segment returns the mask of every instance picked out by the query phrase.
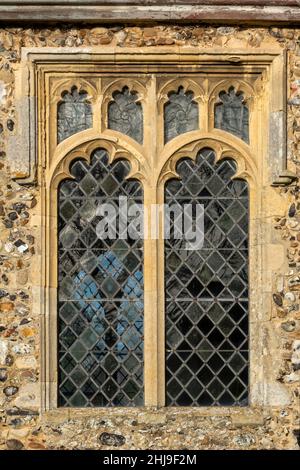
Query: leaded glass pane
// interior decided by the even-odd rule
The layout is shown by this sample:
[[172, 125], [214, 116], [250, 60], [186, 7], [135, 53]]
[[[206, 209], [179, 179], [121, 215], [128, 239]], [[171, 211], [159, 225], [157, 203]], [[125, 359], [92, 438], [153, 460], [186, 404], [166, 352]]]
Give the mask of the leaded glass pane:
[[219, 128], [232, 134], [249, 143], [249, 111], [244, 99], [244, 94], [235, 91], [234, 87], [230, 87], [228, 92], [222, 91], [219, 95], [220, 102], [215, 105], [215, 128]]
[[130, 91], [128, 87], [124, 87], [121, 91], [115, 91], [113, 94], [113, 101], [110, 102], [108, 108], [108, 128], [112, 129], [127, 135], [141, 144], [143, 143], [143, 112], [141, 103], [137, 102], [138, 96], [136, 92]]
[[198, 104], [193, 99], [194, 95], [192, 91], [184, 91], [183, 87], [179, 87], [177, 92], [173, 91], [169, 93], [168, 97], [169, 99], [164, 108], [164, 139], [165, 143], [181, 134], [198, 129]]
[[176, 204], [198, 203], [204, 205], [204, 244], [200, 250], [186, 250], [182, 240], [173, 238], [165, 241], [166, 354], [166, 392], [168, 405], [196, 406], [219, 405], [246, 405], [248, 397], [248, 191], [246, 182], [231, 179], [235, 172], [235, 164], [230, 159], [215, 164], [213, 151], [206, 149], [199, 152], [195, 163], [188, 159], [180, 161], [177, 167], [181, 180], [170, 180], [165, 186], [165, 202], [170, 205]]
[[105, 406], [137, 406], [143, 404], [143, 261], [141, 240], [128, 238], [98, 239], [96, 231], [100, 218], [96, 212], [100, 204], [110, 202], [117, 210], [119, 203], [119, 196], [126, 196], [128, 204], [142, 202], [142, 191], [140, 183], [136, 181], [124, 181], [129, 171], [129, 164], [122, 160], [109, 166], [106, 151], [97, 150], [92, 157], [90, 165], [79, 159], [72, 165], [71, 173], [75, 180], [66, 180], [61, 183], [59, 191], [58, 216], [59, 220], [58, 313], [59, 345], [59, 406], [80, 407]]
[[59, 143], [74, 134], [92, 127], [92, 107], [88, 100], [88, 96], [86, 92], [82, 91], [78, 92], [77, 87], [73, 87], [71, 92], [64, 92], [62, 95], [62, 99], [58, 106], [57, 119], [57, 139]]

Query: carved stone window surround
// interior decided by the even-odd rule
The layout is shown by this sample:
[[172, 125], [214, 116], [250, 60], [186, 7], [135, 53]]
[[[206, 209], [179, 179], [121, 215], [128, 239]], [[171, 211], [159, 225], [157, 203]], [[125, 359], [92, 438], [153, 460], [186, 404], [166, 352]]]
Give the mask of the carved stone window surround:
[[[27, 116], [27, 120], [19, 121], [20, 134], [12, 139], [9, 153], [14, 176], [22, 183], [38, 182], [43, 202], [36, 217], [41, 228], [40, 275], [35, 281], [34, 296], [35, 307], [41, 309], [41, 346], [42, 352], [41, 375], [41, 409], [56, 409], [56, 304], [55, 247], [57, 187], [60, 181], [69, 175], [69, 164], [76, 157], [89, 158], [93, 150], [99, 147], [107, 148], [111, 161], [121, 155], [127, 157], [132, 167], [131, 174], [141, 180], [144, 185], [145, 204], [163, 201], [164, 182], [176, 174], [176, 162], [184, 156], [195, 157], [199, 148], [210, 147], [216, 152], [217, 159], [231, 156], [237, 161], [239, 176], [248, 180], [250, 192], [250, 285], [251, 291], [250, 326], [251, 348], [250, 371], [250, 407], [271, 403], [270, 387], [265, 384], [264, 367], [260, 360], [262, 355], [262, 342], [260, 338], [260, 324], [268, 320], [263, 312], [270, 311], [270, 273], [264, 270], [264, 258], [274, 249], [282, 249], [280, 245], [270, 243], [272, 239], [271, 229], [264, 219], [272, 217], [272, 210], [265, 207], [263, 193], [273, 191], [270, 185], [286, 167], [285, 120], [285, 58], [282, 50], [260, 51], [254, 55], [245, 50], [224, 52], [216, 49], [204, 51], [193, 48], [162, 48], [143, 51], [137, 49], [75, 50], [63, 51], [55, 48], [23, 50], [22, 63], [19, 73], [17, 90], [20, 113]], [[145, 267], [145, 337], [152, 338], [145, 347], [145, 360], [148, 364], [145, 379], [146, 406], [164, 406], [163, 354], [164, 308], [162, 286], [163, 265], [157, 261], [158, 275], [153, 278], [146, 259], [163, 259], [163, 243], [149, 240], [144, 247]], [[108, 76], [122, 81], [138, 69], [134, 78], [141, 74], [140, 88], [145, 90], [144, 101], [148, 96], [157, 97], [157, 109], [151, 105], [144, 109], [144, 145], [139, 144], [126, 136], [120, 136], [107, 129], [101, 110], [108, 104], [111, 91], [102, 95], [102, 82]], [[150, 127], [159, 127], [166, 93], [158, 91], [168, 87], [176, 90], [174, 79], [166, 77], [179, 72], [183, 81], [191, 69], [199, 75], [198, 86], [205, 93], [194, 92], [195, 101], [199, 102], [199, 130], [180, 135], [163, 146], [163, 133], [159, 130], [152, 131], [158, 136], [157, 147], [160, 151], [160, 162], [154, 154], [144, 153], [154, 138], [149, 131]], [[249, 101], [250, 119], [250, 146], [226, 132], [213, 128], [212, 108], [220, 90], [226, 89], [227, 84], [238, 86]], [[74, 85], [88, 93], [93, 109], [93, 128], [70, 137], [57, 146], [53, 136], [56, 131], [56, 107], [62, 91]], [[16, 143], [22, 151], [20, 159], [16, 160]], [[258, 289], [265, 284], [269, 292], [263, 293]], [[153, 115], [159, 115], [153, 126]], [[158, 79], [153, 78], [156, 72], [160, 74]], [[278, 134], [283, 137], [278, 144]], [[159, 315], [153, 317], [154, 309]]]

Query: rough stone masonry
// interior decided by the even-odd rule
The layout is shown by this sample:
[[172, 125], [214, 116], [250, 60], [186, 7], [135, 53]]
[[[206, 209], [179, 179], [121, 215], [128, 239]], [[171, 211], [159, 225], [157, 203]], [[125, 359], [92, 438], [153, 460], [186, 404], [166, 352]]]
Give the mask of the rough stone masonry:
[[273, 308], [269, 319], [275, 325], [279, 343], [276, 360], [270, 362], [270, 367], [276, 367], [277, 384], [272, 393], [281, 395], [282, 407], [251, 408], [246, 415], [241, 409], [203, 411], [174, 408], [154, 410], [131, 409], [123, 413], [116, 409], [76, 411], [68, 410], [63, 414], [55, 411], [39, 414], [39, 365], [40, 359], [39, 316], [32, 309], [31, 275], [37, 254], [36, 243], [40, 231], [35, 225], [33, 214], [40, 197], [40, 188], [36, 185], [20, 185], [11, 178], [6, 153], [8, 138], [17, 130], [14, 105], [15, 70], [20, 60], [21, 48], [51, 46], [66, 48], [72, 47], [117, 45], [131, 47], [200, 45], [204, 47], [219, 46], [226, 48], [246, 47], [253, 51], [276, 43], [287, 51], [289, 88], [288, 105], [288, 169], [300, 174], [300, 29], [222, 26], [185, 26], [167, 25], [140, 27], [110, 26], [106, 27], [73, 25], [58, 27], [1, 27], [0, 32], [0, 449], [146, 449], [299, 449], [300, 445], [300, 244], [300, 188], [298, 184], [275, 189], [285, 201], [286, 213], [274, 220], [274, 231], [286, 248], [286, 274], [273, 280]]

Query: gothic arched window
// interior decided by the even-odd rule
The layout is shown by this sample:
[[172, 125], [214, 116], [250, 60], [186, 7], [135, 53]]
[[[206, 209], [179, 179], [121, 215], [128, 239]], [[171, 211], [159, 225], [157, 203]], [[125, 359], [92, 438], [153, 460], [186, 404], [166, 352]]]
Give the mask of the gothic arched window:
[[246, 405], [248, 398], [248, 191], [246, 182], [232, 179], [235, 172], [235, 165], [230, 159], [215, 164], [215, 156], [212, 150], [206, 149], [199, 152], [195, 162], [189, 159], [180, 161], [176, 167], [181, 180], [169, 180], [165, 187], [165, 202], [170, 205], [175, 203], [182, 207], [188, 203], [204, 205], [204, 239], [202, 248], [189, 250], [181, 239], [174, 238], [174, 220], [171, 229], [172, 238], [165, 241], [165, 291], [166, 313], [166, 389], [168, 405]]
[[108, 164], [107, 152], [98, 149], [93, 155], [89, 164], [82, 160], [75, 161], [71, 167], [72, 180], [65, 180], [60, 184], [58, 206], [59, 228], [58, 298], [59, 338], [59, 402], [61, 406], [83, 407], [88, 406], [137, 406], [143, 404], [143, 256], [141, 240], [135, 239], [99, 238], [98, 228], [101, 220], [100, 206], [109, 202], [117, 214], [120, 197], [126, 198], [127, 202], [142, 203], [142, 189], [139, 182], [125, 179], [129, 171], [129, 162], [119, 161], [112, 165]]
[[[47, 208], [52, 231], [48, 233], [50, 247], [48, 264], [51, 282], [57, 289], [51, 305], [56, 305], [58, 337], [57, 403], [62, 407], [161, 406], [245, 406], [248, 402], [249, 371], [248, 320], [249, 283], [248, 276], [250, 220], [249, 216], [250, 188], [247, 179], [252, 177], [252, 156], [247, 151], [249, 116], [245, 98], [232, 87], [219, 95], [220, 101], [215, 102], [215, 82], [211, 89], [211, 98], [203, 95], [209, 87], [198, 76], [189, 84], [186, 78], [181, 86], [180, 79], [165, 81], [159, 76], [155, 88], [152, 74], [150, 79], [143, 78], [142, 82], [104, 77], [89, 87], [86, 78], [88, 93], [94, 90], [95, 96], [89, 96], [70, 83], [65, 93], [65, 81], [57, 91], [58, 120], [56, 130], [60, 141], [76, 133], [76, 138], [56, 147], [48, 186], [53, 188], [52, 202]], [[199, 244], [190, 242], [190, 237], [200, 223], [203, 240]], [[231, 133], [245, 141], [240, 146]]]

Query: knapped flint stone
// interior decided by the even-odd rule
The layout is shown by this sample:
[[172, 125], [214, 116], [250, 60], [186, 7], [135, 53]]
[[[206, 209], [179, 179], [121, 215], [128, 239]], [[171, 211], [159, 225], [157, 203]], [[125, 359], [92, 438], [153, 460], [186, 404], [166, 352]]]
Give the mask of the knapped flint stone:
[[3, 222], [5, 227], [8, 228], [12, 228], [13, 226], [13, 224], [11, 220], [5, 219]]
[[23, 203], [14, 203], [12, 207], [13, 207], [13, 211], [14, 209], [19, 215], [22, 211], [23, 210], [27, 208], [27, 206]]
[[20, 239], [19, 239], [15, 241], [14, 244], [16, 247], [19, 247], [25, 244], [25, 242], [24, 242]]
[[11, 408], [6, 410], [6, 414], [9, 416], [37, 416], [39, 415], [38, 411], [34, 410], [26, 409], [22, 408], [22, 409], [15, 406]]
[[17, 219], [18, 217], [17, 213], [15, 212], [10, 212], [8, 215], [9, 219], [12, 220], [12, 221]]
[[295, 340], [293, 343], [293, 351], [291, 359], [293, 370], [296, 371], [300, 370], [300, 340]]
[[15, 439], [10, 439], [6, 441], [6, 445], [9, 450], [20, 450], [24, 447], [23, 443], [19, 440]]
[[31, 244], [33, 244], [35, 240], [34, 236], [30, 235], [27, 235], [26, 237], [27, 241]]
[[236, 436], [235, 439], [234, 438], [236, 444], [243, 447], [249, 447], [250, 445], [255, 443], [255, 437], [249, 434], [244, 434], [242, 435]]
[[295, 429], [293, 432], [294, 435], [297, 441], [297, 443], [300, 449], [300, 429]]
[[5, 395], [9, 397], [15, 395], [18, 391], [18, 387], [12, 386], [7, 386], [9, 387], [5, 387], [3, 391]]
[[21, 298], [22, 299], [24, 300], [29, 298], [29, 295], [25, 292], [20, 290], [20, 291], [17, 292], [17, 293]]
[[7, 121], [7, 127], [9, 131], [13, 131], [14, 127], [14, 121], [10, 119]]
[[282, 306], [283, 302], [281, 295], [277, 294], [273, 294], [273, 299], [276, 305], [278, 305], [280, 307]]
[[100, 442], [104, 445], [118, 447], [124, 445], [126, 440], [124, 436], [116, 434], [104, 432], [99, 437]]
[[7, 371], [6, 369], [2, 368], [0, 370], [0, 382], [4, 382], [6, 381], [8, 376]]
[[288, 212], [289, 217], [294, 217], [296, 213], [296, 208], [295, 203], [292, 203], [289, 209], [289, 214]]
[[0, 290], [0, 298], [7, 296], [8, 294], [5, 290], [1, 289]]
[[289, 321], [282, 323], [281, 326], [282, 329], [287, 332], [291, 332], [295, 330], [295, 327], [296, 325], [294, 321]]
[[5, 364], [8, 366], [10, 366], [14, 363], [14, 359], [12, 355], [10, 355], [10, 354], [6, 356]]
[[24, 419], [20, 418], [14, 418], [9, 422], [9, 426], [10, 425], [14, 427], [18, 427], [22, 425], [23, 423], [24, 425]]

